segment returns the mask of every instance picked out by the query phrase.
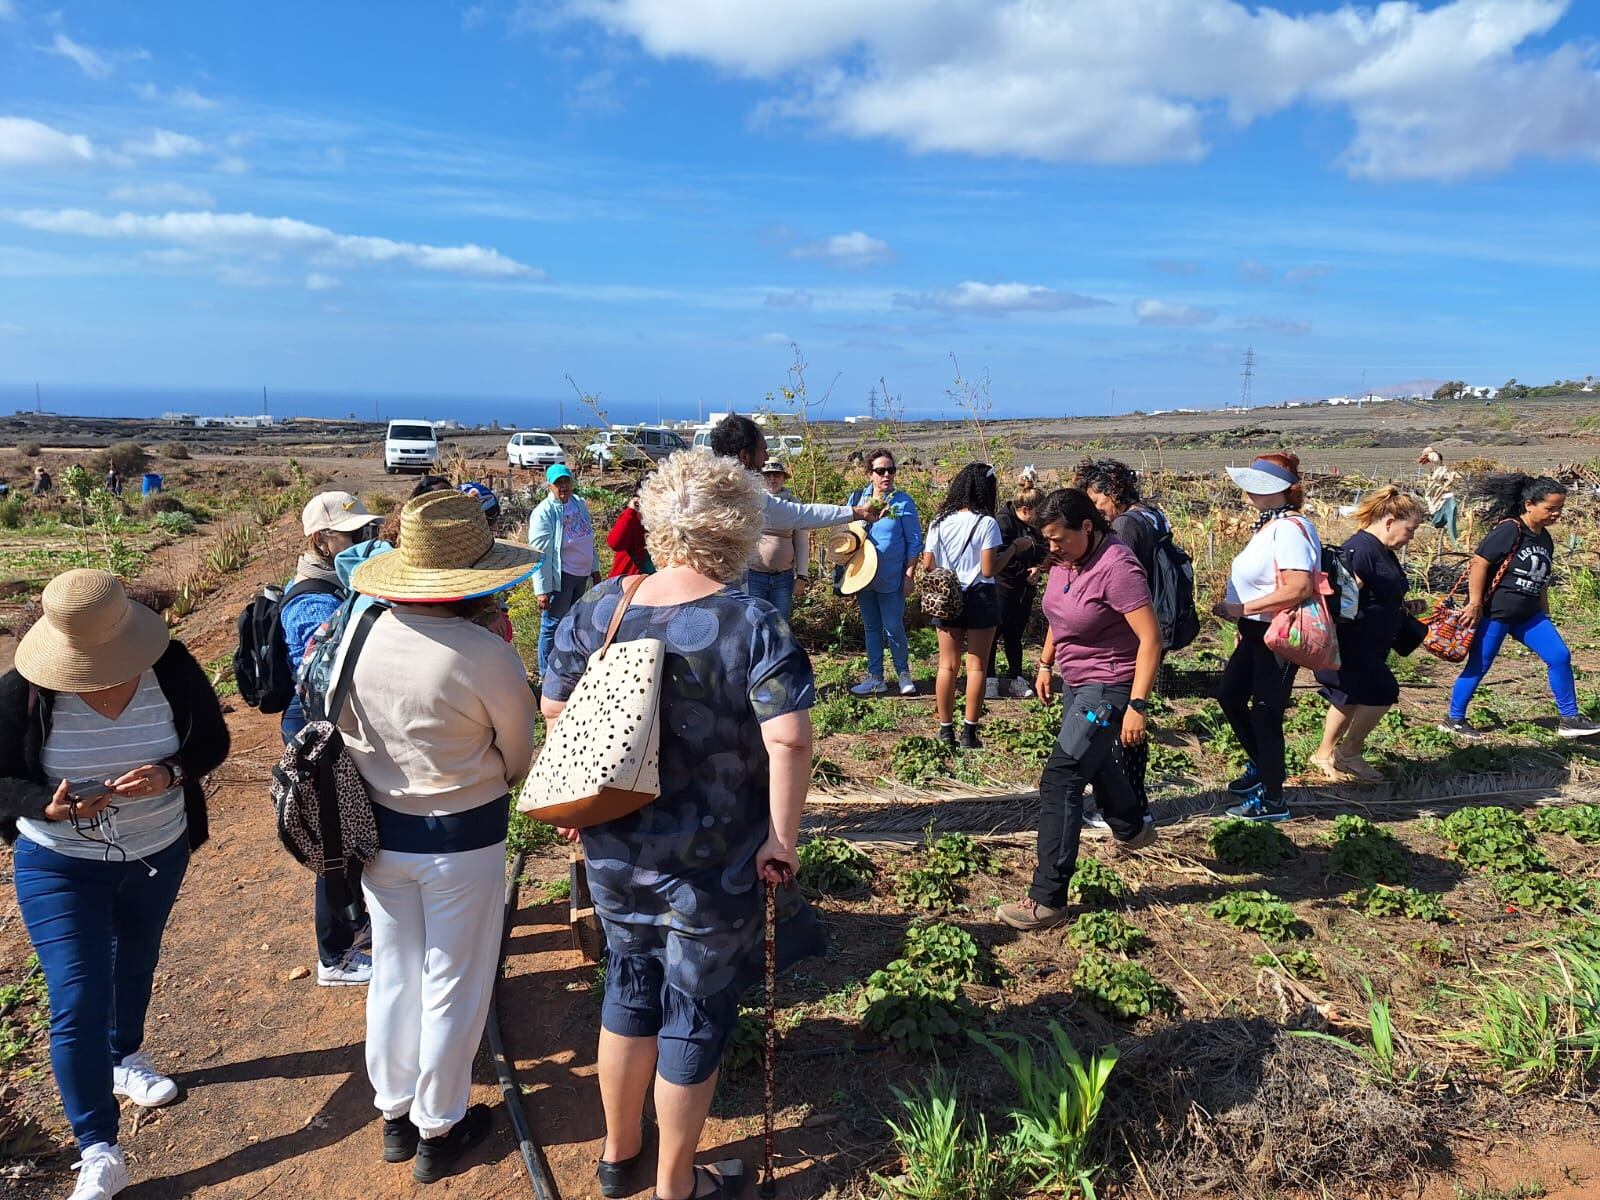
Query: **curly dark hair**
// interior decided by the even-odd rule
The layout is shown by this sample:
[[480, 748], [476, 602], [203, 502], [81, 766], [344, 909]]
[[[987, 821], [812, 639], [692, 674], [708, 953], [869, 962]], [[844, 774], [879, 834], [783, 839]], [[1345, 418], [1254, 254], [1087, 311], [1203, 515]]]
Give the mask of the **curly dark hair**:
[[731, 413], [711, 429], [709, 444], [713, 454], [724, 457], [737, 458], [746, 451], [756, 456], [756, 448], [764, 442], [764, 435], [760, 427], [749, 417]]
[[998, 497], [998, 482], [993, 467], [985, 463], [972, 463], [963, 468], [950, 483], [947, 493], [930, 526], [950, 515], [963, 509], [990, 516], [994, 515]]
[[1036, 510], [1033, 523], [1036, 528], [1042, 531], [1046, 526], [1059, 523], [1070, 529], [1081, 529], [1085, 521], [1089, 522], [1092, 529], [1102, 533], [1109, 532], [1110, 527], [1104, 516], [1085, 492], [1079, 488], [1061, 488], [1049, 493]]
[[1092, 490], [1107, 496], [1121, 509], [1126, 509], [1141, 500], [1137, 473], [1127, 464], [1115, 459], [1085, 459], [1076, 468], [1073, 487], [1084, 492]]
[[1532, 476], [1520, 473], [1491, 474], [1479, 481], [1473, 490], [1475, 499], [1480, 502], [1482, 514], [1486, 519], [1496, 521], [1520, 518], [1529, 506], [1540, 502], [1553, 495], [1567, 496], [1568, 488], [1556, 479], [1545, 476]]

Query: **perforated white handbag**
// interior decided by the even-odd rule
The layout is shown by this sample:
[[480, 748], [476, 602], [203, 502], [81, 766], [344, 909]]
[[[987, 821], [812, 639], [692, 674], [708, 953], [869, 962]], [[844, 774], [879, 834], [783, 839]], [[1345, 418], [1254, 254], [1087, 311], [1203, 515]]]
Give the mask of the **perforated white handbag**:
[[546, 740], [522, 788], [517, 809], [538, 819], [565, 828], [586, 828], [632, 813], [659, 797], [659, 729], [662, 676], [667, 647], [657, 638], [614, 643], [625, 612], [646, 576], [638, 576], [625, 587], [600, 648], [593, 654], [558, 719], [547, 728]]

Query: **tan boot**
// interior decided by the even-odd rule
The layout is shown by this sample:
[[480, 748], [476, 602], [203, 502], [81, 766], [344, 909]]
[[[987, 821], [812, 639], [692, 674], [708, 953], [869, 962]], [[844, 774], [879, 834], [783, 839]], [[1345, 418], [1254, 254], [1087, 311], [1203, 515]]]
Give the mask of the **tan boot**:
[[996, 912], [998, 919], [1009, 926], [1022, 931], [1037, 931], [1055, 927], [1068, 922], [1070, 915], [1068, 907], [1052, 908], [1038, 903], [1029, 896], [1020, 901], [1000, 905]]

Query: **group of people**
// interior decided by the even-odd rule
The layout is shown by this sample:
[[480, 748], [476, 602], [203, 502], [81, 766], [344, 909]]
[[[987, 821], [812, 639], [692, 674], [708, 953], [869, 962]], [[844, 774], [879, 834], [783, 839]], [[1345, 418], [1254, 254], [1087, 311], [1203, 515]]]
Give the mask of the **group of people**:
[[[956, 598], [938, 623], [937, 733], [947, 742], [974, 748], [997, 639], [1014, 680], [1063, 705], [1061, 731], [1041, 777], [1037, 864], [1026, 895], [998, 906], [997, 919], [1027, 931], [1064, 923], [1090, 787], [1118, 854], [1156, 840], [1145, 783], [1148, 718], [1165, 648], [1150, 583], [1168, 523], [1124, 463], [1087, 462], [1069, 487], [1043, 492], [1031, 477], [1001, 506], [994, 468], [974, 463], [957, 472], [925, 532], [886, 448], [866, 456], [867, 481], [840, 506], [797, 503], [755, 423], [731, 417], [704, 448], [671, 455], [641, 482], [611, 531], [612, 578], [600, 579], [593, 521], [566, 468], [552, 467], [525, 542], [495, 538], [499, 502], [488, 489], [429, 478], [384, 526], [350, 493], [322, 492], [302, 512], [305, 549], [279, 610], [286, 655], [309, 666], [321, 641], [340, 638], [343, 703], [330, 713], [308, 692], [281, 719], [286, 744], [315, 716], [334, 721], [373, 806], [379, 851], [357, 874], [359, 904], [317, 890], [318, 983], [368, 986], [366, 1063], [382, 1125], [380, 1157], [429, 1183], [451, 1172], [491, 1126], [490, 1110], [470, 1103], [471, 1068], [496, 975], [510, 790], [533, 760], [537, 704], [502, 605], [509, 589], [529, 581], [540, 603], [538, 709], [553, 723], [607, 637], [661, 639], [670, 663], [661, 680], [660, 797], [634, 814], [578, 831], [607, 945], [597, 1061], [607, 1136], [594, 1172], [603, 1196], [626, 1196], [651, 1182], [663, 1200], [738, 1194], [746, 1168], [737, 1160], [698, 1166], [694, 1158], [742, 995], [761, 972], [764, 888], [776, 888], [778, 958], [785, 965], [825, 949], [824, 927], [794, 886], [800, 823], [811, 772], [814, 676], [785, 616], [791, 589], [813, 573], [804, 529], [828, 528], [869, 636], [861, 695], [888, 691], [885, 652], [901, 691], [915, 690], [905, 641], [906, 597], [936, 580]], [[52, 1066], [81, 1154], [73, 1200], [107, 1200], [127, 1184], [116, 1097], [158, 1106], [179, 1093], [143, 1052], [144, 1021], [161, 939], [191, 852], [207, 840], [204, 776], [226, 758], [229, 734], [207, 675], [156, 615], [103, 572], [76, 570], [53, 579], [0, 687], [0, 832], [14, 845], [17, 898], [50, 993]], [[1285, 819], [1283, 721], [1297, 669], [1268, 646], [1267, 621], [1314, 592], [1323, 560], [1294, 455], [1270, 453], [1230, 473], [1259, 518], [1213, 611], [1238, 631], [1218, 697], [1250, 760], [1230, 813], [1251, 820]], [[1465, 707], [1506, 637], [1519, 638], [1547, 662], [1565, 737], [1600, 732], [1576, 710], [1570, 656], [1550, 620], [1546, 590], [1565, 490], [1551, 479], [1491, 479], [1488, 513], [1497, 523], [1471, 560], [1467, 612], [1478, 627], [1447, 718], [1453, 732], [1472, 737]], [[1369, 777], [1363, 743], [1398, 694], [1387, 651], [1415, 631], [1398, 554], [1429, 514], [1392, 486], [1363, 499], [1346, 550], [1362, 584], [1358, 614], [1338, 629], [1343, 665], [1317, 678], [1332, 707], [1314, 765], [1330, 777]], [[1046, 627], [1030, 681], [1025, 657], [1036, 598]], [[965, 677], [961, 730], [954, 709]]]

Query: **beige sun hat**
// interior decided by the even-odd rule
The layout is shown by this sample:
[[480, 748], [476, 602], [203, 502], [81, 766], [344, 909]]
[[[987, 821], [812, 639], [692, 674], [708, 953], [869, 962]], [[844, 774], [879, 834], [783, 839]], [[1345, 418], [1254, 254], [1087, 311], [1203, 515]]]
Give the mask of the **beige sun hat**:
[[489, 595], [519, 583], [533, 573], [539, 556], [528, 547], [494, 539], [478, 500], [457, 491], [428, 493], [407, 502], [401, 511], [399, 548], [366, 560], [352, 574], [350, 584], [356, 591], [391, 601], [423, 603], [456, 601]]
[[308, 537], [321, 531], [353, 532], [373, 523], [378, 518], [368, 510], [360, 499], [351, 493], [340, 491], [329, 491], [313, 496], [304, 508], [302, 514], [303, 533]]
[[169, 646], [170, 636], [164, 620], [150, 608], [129, 599], [117, 577], [101, 570], [73, 569], [58, 575], [45, 587], [41, 599], [43, 615], [23, 637], [16, 650], [14, 666], [25, 679], [42, 689], [61, 692], [95, 692], [122, 684], [153, 666]]
[[838, 528], [830, 534], [828, 542], [830, 557], [834, 564], [844, 566], [839, 585], [840, 594], [853, 595], [865, 589], [876, 576], [878, 565], [877, 548], [870, 538], [866, 525], [861, 522], [854, 522]]

